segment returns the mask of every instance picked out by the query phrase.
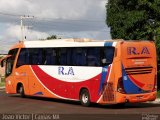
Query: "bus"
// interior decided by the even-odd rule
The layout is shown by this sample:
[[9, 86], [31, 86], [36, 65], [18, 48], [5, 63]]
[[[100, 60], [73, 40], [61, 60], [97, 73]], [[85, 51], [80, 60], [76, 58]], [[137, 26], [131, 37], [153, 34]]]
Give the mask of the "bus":
[[139, 41], [109, 40], [102, 40], [80, 39], [63, 39], [59, 40], [52, 40], [30, 41], [22, 41], [16, 44], [9, 50], [8, 54], [5, 58], [1, 60], [1, 66], [6, 66], [5, 77], [5, 83], [6, 93], [11, 94], [20, 94], [21, 97], [30, 96], [46, 97], [50, 98], [70, 100], [79, 101], [84, 106], [88, 106], [92, 103], [96, 103], [105, 105], [110, 104], [118, 104], [144, 102], [149, 101], [153, 101], [156, 99], [157, 81], [157, 73], [156, 50], [154, 42], [150, 41]]

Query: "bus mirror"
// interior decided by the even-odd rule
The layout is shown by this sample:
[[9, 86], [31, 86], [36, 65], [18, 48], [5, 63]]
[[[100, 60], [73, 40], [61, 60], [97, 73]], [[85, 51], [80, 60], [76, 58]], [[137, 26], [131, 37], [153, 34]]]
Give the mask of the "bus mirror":
[[1, 67], [4, 67], [4, 59], [0, 61]]

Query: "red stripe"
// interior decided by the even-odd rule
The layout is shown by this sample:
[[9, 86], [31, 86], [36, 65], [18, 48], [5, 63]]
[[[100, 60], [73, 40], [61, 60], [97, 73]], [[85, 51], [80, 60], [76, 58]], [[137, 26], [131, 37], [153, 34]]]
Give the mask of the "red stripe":
[[145, 84], [140, 82], [136, 80], [130, 75], [129, 76], [130, 78], [138, 87], [143, 88]]
[[95, 101], [98, 99], [98, 94], [94, 94], [97, 93], [98, 93], [99, 86], [100, 84], [99, 82], [101, 74], [98, 75], [92, 78], [82, 82], [68, 82], [62, 81], [52, 77], [46, 73], [39, 67], [37, 65], [33, 65], [31, 66], [34, 72], [38, 78], [46, 88], [48, 88], [50, 91], [59, 96], [71, 99], [79, 99], [79, 93], [81, 88], [84, 87], [88, 88], [91, 95], [92, 96], [93, 96], [92, 100]]

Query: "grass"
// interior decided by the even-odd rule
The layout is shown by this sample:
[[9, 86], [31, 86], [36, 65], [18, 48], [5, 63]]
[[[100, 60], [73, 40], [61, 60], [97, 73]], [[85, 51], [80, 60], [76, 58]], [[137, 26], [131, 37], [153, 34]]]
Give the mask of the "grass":
[[157, 98], [160, 98], [160, 90], [158, 90], [157, 93]]
[[5, 86], [5, 82], [3, 81], [5, 81], [4, 77], [1, 78], [0, 87], [1, 87]]
[[5, 86], [5, 82], [1, 82], [0, 84], [0, 88], [1, 87]]

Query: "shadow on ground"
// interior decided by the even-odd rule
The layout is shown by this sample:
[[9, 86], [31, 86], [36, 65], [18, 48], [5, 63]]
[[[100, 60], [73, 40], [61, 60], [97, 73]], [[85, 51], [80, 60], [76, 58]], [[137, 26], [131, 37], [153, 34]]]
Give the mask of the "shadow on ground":
[[[93, 103], [89, 106], [92, 108], [102, 108], [107, 109], [105, 108], [110, 109], [121, 109], [136, 108], [145, 108], [156, 107], [160, 107], [160, 104], [150, 103], [128, 103], [122, 104], [106, 105], [102, 105]], [[66, 104], [75, 105], [80, 106], [80, 104], [81, 106], [80, 101], [78, 101], [65, 100], [59, 99], [49, 98], [37, 97], [28, 96], [22, 99], [29, 99], [42, 101], [53, 102], [61, 103]], [[20, 98], [20, 96], [18, 95], [10, 95], [10, 97], [15, 97]]]

